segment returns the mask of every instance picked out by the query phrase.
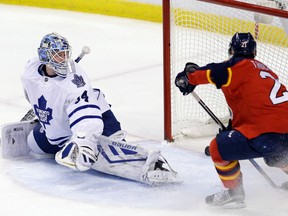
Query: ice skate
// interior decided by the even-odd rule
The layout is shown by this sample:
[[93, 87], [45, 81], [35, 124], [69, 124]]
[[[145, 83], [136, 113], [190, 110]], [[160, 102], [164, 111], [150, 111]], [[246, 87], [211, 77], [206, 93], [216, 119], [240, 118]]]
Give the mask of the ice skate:
[[225, 208], [242, 208], [246, 207], [246, 205], [244, 201], [245, 197], [245, 192], [243, 186], [241, 185], [236, 188], [223, 190], [221, 191], [206, 197], [206, 203], [211, 206], [222, 206]]
[[164, 162], [165, 161], [159, 160], [155, 163], [154, 170], [160, 169], [158, 170], [166, 171], [170, 171], [168, 169], [163, 167]]
[[143, 173], [144, 173], [142, 177], [144, 182], [151, 185], [155, 186], [171, 184], [178, 184], [182, 183], [182, 179], [180, 179], [177, 172], [172, 169], [172, 168], [167, 161], [160, 153], [160, 152], [155, 151], [147, 157], [150, 159], [147, 159], [146, 164], [148, 164], [149, 165], [145, 171], [145, 168]]

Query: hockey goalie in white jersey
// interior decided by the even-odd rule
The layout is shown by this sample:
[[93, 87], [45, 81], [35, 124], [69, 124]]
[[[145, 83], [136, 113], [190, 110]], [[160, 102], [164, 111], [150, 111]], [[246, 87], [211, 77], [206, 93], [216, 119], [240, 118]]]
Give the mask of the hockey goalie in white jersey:
[[102, 92], [98, 89], [92, 89], [88, 78], [83, 70], [71, 58], [71, 48], [67, 40], [57, 33], [51, 33], [44, 36], [38, 49], [38, 58], [33, 59], [28, 62], [21, 78], [27, 99], [31, 105], [38, 121], [27, 121], [2, 125], [2, 157], [9, 158], [30, 154], [37, 158], [55, 157], [57, 163], [75, 170], [85, 171], [91, 168], [98, 171], [149, 184], [176, 183], [181, 182], [175, 172], [161, 155], [159, 150], [147, 150], [138, 145], [128, 143], [124, 140], [126, 133], [121, 128]]

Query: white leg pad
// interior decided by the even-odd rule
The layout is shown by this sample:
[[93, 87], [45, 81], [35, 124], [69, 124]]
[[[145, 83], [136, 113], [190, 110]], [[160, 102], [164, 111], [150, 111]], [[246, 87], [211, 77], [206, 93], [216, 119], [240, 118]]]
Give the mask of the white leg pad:
[[147, 156], [148, 152], [140, 147], [122, 141], [116, 140], [103, 136], [99, 136], [98, 141], [98, 145], [97, 147], [99, 152], [97, 156], [97, 161], [92, 165], [92, 169], [105, 173], [125, 178], [137, 181], [141, 181], [141, 177], [142, 169], [146, 161]]
[[2, 125], [1, 130], [1, 148], [2, 158], [9, 159], [7, 158], [12, 158], [16, 157], [29, 155], [29, 148], [27, 144], [27, 137], [28, 135], [35, 126], [36, 122], [34, 121], [22, 121], [24, 122], [20, 122], [10, 123]]
[[[160, 158], [160, 150], [153, 150], [149, 151], [140, 146], [136, 144], [132, 144], [125, 142], [111, 139], [110, 137], [100, 136], [98, 139], [98, 148], [99, 152], [97, 156], [97, 161], [92, 165], [92, 169], [105, 173], [140, 182], [151, 185], [154, 185], [170, 183], [181, 183], [176, 172], [172, 169], [160, 170], [154, 170], [155, 164]], [[167, 162], [164, 158], [164, 162], [167, 163]], [[169, 168], [171, 168], [168, 164]]]

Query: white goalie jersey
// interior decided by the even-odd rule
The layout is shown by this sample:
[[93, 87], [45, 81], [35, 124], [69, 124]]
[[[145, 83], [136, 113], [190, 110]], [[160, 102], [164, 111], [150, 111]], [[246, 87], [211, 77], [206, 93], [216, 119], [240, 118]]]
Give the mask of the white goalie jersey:
[[46, 133], [46, 135], [50, 143], [57, 145], [68, 139], [73, 135], [81, 133], [87, 134], [92, 133], [96, 135], [101, 135], [103, 130], [103, 123], [101, 114], [110, 108], [105, 100], [100, 99], [104, 97], [100, 91], [94, 92], [84, 71], [75, 63], [75, 73], [69, 73], [65, 79], [58, 76], [52, 77], [43, 76], [41, 68], [43, 66], [39, 60], [36, 58], [29, 61], [21, 78], [27, 99], [33, 107], [34, 111]]

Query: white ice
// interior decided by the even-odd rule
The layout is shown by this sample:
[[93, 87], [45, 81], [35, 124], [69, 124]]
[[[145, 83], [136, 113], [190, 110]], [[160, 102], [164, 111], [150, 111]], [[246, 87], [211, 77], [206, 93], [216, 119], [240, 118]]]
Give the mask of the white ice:
[[[29, 158], [22, 158], [15, 160], [8, 160], [0, 159], [0, 216], [26, 216], [39, 215], [43, 216], [64, 215], [97, 215], [101, 216], [112, 215], [117, 216], [140, 215], [195, 215], [208, 216], [212, 215], [273, 216], [288, 216], [287, 192], [275, 191], [248, 161], [241, 162], [247, 196], [245, 209], [233, 210], [226, 210], [208, 207], [205, 203], [205, 196], [215, 192], [221, 189], [221, 185], [209, 157], [203, 155], [203, 150], [211, 138], [203, 138], [186, 140], [170, 144], [163, 142], [163, 96], [162, 73], [162, 29], [161, 24], [112, 17], [55, 10], [13, 6], [0, 5], [0, 18], [1, 22], [0, 41], [1, 70], [0, 121], [1, 125], [10, 122], [18, 121], [30, 107], [24, 98], [20, 81], [20, 75], [28, 59], [36, 55], [36, 50], [42, 37], [46, 34], [54, 31], [66, 36], [73, 48], [75, 58], [81, 50], [82, 46], [87, 45], [92, 49], [91, 53], [83, 58], [81, 65], [91, 78], [94, 86], [102, 89], [112, 106], [113, 111], [129, 134], [128, 141], [141, 143], [145, 146], [160, 148], [172, 166], [184, 180], [183, 185], [161, 187], [156, 188], [91, 171], [83, 173], [76, 172], [56, 164], [53, 160], [37, 160]], [[288, 180], [287, 176], [276, 169], [268, 168], [261, 160], [256, 160], [277, 184]]]

